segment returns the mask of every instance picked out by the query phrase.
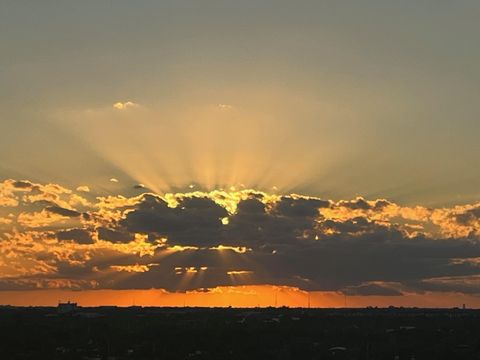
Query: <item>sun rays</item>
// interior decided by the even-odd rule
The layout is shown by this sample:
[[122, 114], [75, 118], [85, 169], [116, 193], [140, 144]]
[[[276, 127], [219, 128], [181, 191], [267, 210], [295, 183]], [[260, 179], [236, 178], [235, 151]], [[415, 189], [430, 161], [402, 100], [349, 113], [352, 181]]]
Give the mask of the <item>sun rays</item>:
[[277, 191], [288, 191], [300, 187], [315, 177], [322, 160], [305, 150], [306, 144], [295, 144], [289, 141], [294, 128], [283, 123], [277, 123], [268, 116], [239, 109], [235, 107], [201, 106], [171, 109], [153, 109], [128, 102], [116, 102], [114, 106], [81, 111], [66, 111], [58, 113], [55, 123], [80, 138], [96, 153], [124, 173], [125, 177], [159, 194], [175, 191], [184, 191], [189, 188], [206, 191], [235, 188], [239, 189], [254, 188], [271, 192]]

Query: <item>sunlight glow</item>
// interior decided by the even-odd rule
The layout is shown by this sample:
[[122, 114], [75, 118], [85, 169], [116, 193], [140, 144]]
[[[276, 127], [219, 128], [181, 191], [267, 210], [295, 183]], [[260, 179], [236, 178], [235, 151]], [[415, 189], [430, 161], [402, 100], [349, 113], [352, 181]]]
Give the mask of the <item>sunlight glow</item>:
[[253, 250], [250, 248], [244, 247], [240, 247], [228, 246], [220, 245], [218, 246], [209, 248], [211, 249], [209, 250], [227, 251], [231, 251], [242, 254]]
[[[159, 110], [142, 106], [130, 101], [114, 103], [112, 108], [102, 108], [62, 112], [57, 115], [65, 129], [87, 140], [93, 150], [102, 158], [110, 162], [136, 183], [159, 194], [169, 192], [196, 188], [208, 191], [215, 189], [226, 189], [233, 191], [244, 188], [252, 188], [284, 192], [309, 182], [318, 170], [318, 160], [308, 151], [303, 151], [302, 146], [291, 147], [282, 139], [288, 139], [293, 129], [283, 124], [281, 128], [274, 120], [264, 114], [260, 116], [227, 104], [221, 104], [217, 106], [191, 107], [181, 111], [177, 108]], [[271, 129], [275, 129], [276, 136], [272, 136]], [[121, 180], [113, 177], [110, 181]]]

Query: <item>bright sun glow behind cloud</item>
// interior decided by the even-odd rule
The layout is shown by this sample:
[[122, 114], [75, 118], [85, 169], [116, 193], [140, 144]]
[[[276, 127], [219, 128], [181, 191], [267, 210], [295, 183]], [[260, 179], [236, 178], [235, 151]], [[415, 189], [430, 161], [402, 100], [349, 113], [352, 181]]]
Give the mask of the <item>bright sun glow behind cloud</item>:
[[[308, 151], [312, 144], [292, 142], [291, 137], [295, 130], [294, 124], [287, 124], [263, 113], [244, 110], [225, 104], [179, 108], [148, 109], [131, 102], [115, 103], [113, 109], [103, 108], [58, 113], [58, 117], [67, 131], [74, 133], [86, 140], [97, 154], [111, 163], [131, 179], [158, 193], [187, 189], [191, 187], [208, 190], [216, 189], [255, 188], [270, 191], [288, 191], [310, 183], [336, 156], [322, 158], [318, 156], [323, 147], [327, 153], [328, 141], [316, 144], [316, 152]], [[116, 111], [127, 109], [131, 111]]]

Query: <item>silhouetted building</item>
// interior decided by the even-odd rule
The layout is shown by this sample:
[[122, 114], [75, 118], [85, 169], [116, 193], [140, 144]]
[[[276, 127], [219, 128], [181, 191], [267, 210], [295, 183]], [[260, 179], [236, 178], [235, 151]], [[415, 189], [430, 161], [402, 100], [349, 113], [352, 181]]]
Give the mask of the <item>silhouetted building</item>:
[[66, 303], [62, 303], [60, 302], [57, 307], [57, 312], [60, 314], [69, 314], [74, 312], [77, 308], [77, 303], [72, 303], [69, 301]]

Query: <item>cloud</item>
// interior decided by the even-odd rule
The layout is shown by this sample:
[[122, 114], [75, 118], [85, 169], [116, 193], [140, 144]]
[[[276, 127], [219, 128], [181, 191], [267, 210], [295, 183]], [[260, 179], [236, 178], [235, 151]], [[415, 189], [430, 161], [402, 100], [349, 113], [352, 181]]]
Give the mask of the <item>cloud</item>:
[[232, 110], [234, 107], [232, 105], [228, 104], [225, 104], [221, 103], [217, 105], [218, 108], [222, 110]]
[[[368, 284], [363, 284], [356, 286], [349, 287], [345, 289], [345, 294], [352, 296], [401, 296], [402, 292], [388, 285], [373, 283]], [[392, 285], [395, 286], [396, 284]]]
[[12, 180], [6, 180], [0, 183], [0, 206], [5, 207], [13, 207], [17, 206], [19, 202], [18, 200], [18, 196], [16, 192], [17, 189], [21, 189], [21, 187], [19, 188], [15, 186], [16, 181]]
[[48, 206], [50, 207], [46, 207], [45, 210], [51, 213], [60, 215], [66, 217], [78, 217], [82, 214], [77, 211], [69, 209], [64, 208], [59, 206]]
[[168, 203], [159, 197], [147, 195], [134, 211], [129, 212], [121, 223], [129, 232], [152, 233], [159, 237], [167, 237], [171, 245], [194, 245], [203, 244], [203, 246], [213, 246], [221, 244], [219, 236], [223, 225], [221, 219], [229, 215], [227, 210], [210, 199], [200, 197], [186, 198], [180, 201], [178, 205], [174, 208], [169, 207]]
[[122, 271], [130, 273], [135, 272], [145, 272], [149, 271], [149, 266], [147, 265], [143, 265], [135, 264], [133, 265], [113, 265], [110, 267], [114, 270], [118, 271]]
[[134, 102], [130, 101], [125, 101], [127, 102], [116, 102], [111, 106], [117, 110], [126, 110], [132, 108], [136, 108], [140, 106], [140, 105]]
[[80, 244], [93, 244], [93, 240], [90, 233], [87, 231], [83, 229], [73, 229], [69, 230], [66, 230], [57, 232], [57, 239], [62, 241], [67, 240], [75, 241], [76, 242]]
[[14, 180], [13, 185], [15, 188], [24, 189], [29, 189], [33, 187], [33, 184], [31, 182], [27, 181], [15, 181]]
[[478, 295], [480, 287], [480, 275], [472, 275], [470, 276], [459, 276], [445, 277], [426, 279], [420, 281], [415, 283], [408, 284], [411, 288], [418, 289], [421, 291], [450, 292], [454, 292], [466, 294], [471, 294]]
[[97, 229], [99, 239], [116, 243], [126, 243], [130, 242], [134, 240], [134, 235], [131, 233], [127, 232], [123, 230], [115, 230], [102, 227], [101, 227]]
[[88, 192], [86, 193], [90, 192], [90, 190], [89, 186], [83, 185], [82, 186], [78, 186], [76, 189], [77, 191], [82, 192]]
[[52, 226], [52, 225], [60, 223], [65, 220], [66, 217], [56, 213], [47, 211], [43, 210], [39, 212], [22, 212], [18, 215], [16, 220], [19, 225], [26, 228], [38, 228]]
[[406, 207], [384, 199], [368, 200], [363, 198], [335, 201], [300, 195], [274, 195], [252, 190], [179, 193], [161, 195], [148, 193], [132, 197], [118, 195], [98, 198], [92, 203], [77, 201], [70, 190], [55, 184], [37, 184], [24, 181], [19, 187], [14, 180], [2, 183], [0, 199], [14, 199], [17, 203], [10, 209], [13, 214], [3, 226], [7, 230], [0, 241], [0, 269], [14, 277], [2, 284], [3, 288], [28, 288], [37, 279], [39, 286], [60, 286], [129, 289], [161, 288], [173, 291], [239, 285], [272, 285], [291, 286], [306, 290], [340, 291], [353, 295], [399, 296], [405, 293], [440, 292], [445, 291], [479, 294], [480, 260], [479, 203], [446, 208]]
[[7, 225], [12, 223], [12, 219], [5, 217], [0, 217], [0, 225]]

